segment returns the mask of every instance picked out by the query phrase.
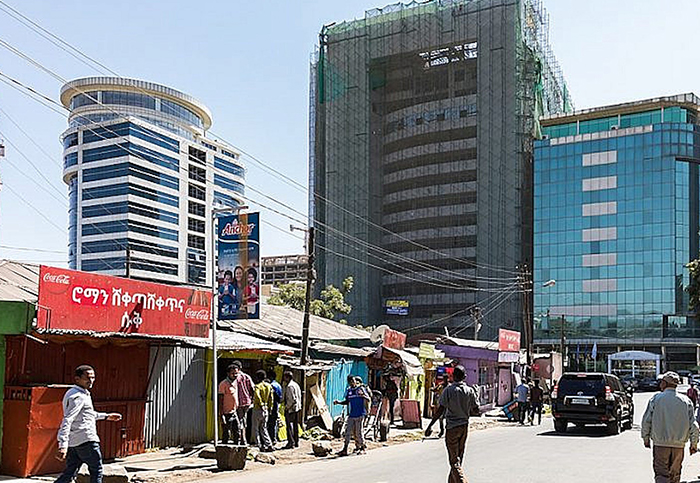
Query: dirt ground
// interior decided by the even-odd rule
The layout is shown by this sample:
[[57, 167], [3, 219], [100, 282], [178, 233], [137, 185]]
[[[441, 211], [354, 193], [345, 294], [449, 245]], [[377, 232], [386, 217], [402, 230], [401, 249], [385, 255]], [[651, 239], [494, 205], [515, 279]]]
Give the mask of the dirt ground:
[[[205, 468], [150, 471], [142, 471], [134, 474], [129, 480], [133, 483], [182, 483], [205, 479], [224, 472], [216, 468], [216, 461], [212, 459], [201, 459], [202, 462], [210, 462], [211, 466]], [[312, 447], [312, 441], [301, 439], [299, 448], [291, 450], [279, 449], [272, 453], [276, 460], [275, 464], [280, 465], [294, 464], [321, 459], [313, 454]], [[369, 439], [366, 443], [369, 451], [380, 447], [401, 444], [422, 439], [424, 429], [417, 429], [407, 430], [392, 427], [388, 442], [376, 442]], [[506, 426], [516, 424], [501, 419], [485, 418], [471, 418], [470, 423], [470, 431], [482, 430], [497, 426]], [[257, 462], [253, 458], [258, 453], [257, 448], [251, 447], [246, 465], [245, 471], [253, 471], [268, 467], [269, 464]], [[330, 439], [330, 443], [334, 451], [323, 459], [339, 458], [337, 454], [343, 447], [343, 439]], [[440, 428], [435, 424], [432, 438], [436, 438]], [[285, 441], [277, 444], [278, 448], [284, 447]], [[350, 447], [351, 452], [354, 446], [352, 443]]]

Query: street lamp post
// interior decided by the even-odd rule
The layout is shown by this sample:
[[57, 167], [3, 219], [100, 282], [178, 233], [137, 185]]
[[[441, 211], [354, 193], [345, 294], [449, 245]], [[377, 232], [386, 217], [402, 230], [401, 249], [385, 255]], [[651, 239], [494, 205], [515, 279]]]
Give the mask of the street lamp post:
[[212, 398], [214, 429], [214, 447], [216, 447], [218, 440], [218, 384], [217, 369], [218, 355], [217, 346], [218, 292], [216, 271], [217, 265], [216, 249], [217, 231], [217, 223], [218, 215], [229, 213], [233, 213], [237, 214], [242, 210], [247, 209], [247, 206], [240, 206], [236, 207], [230, 207], [212, 208], [211, 215], [211, 249], [212, 291], [211, 322], [212, 344]]

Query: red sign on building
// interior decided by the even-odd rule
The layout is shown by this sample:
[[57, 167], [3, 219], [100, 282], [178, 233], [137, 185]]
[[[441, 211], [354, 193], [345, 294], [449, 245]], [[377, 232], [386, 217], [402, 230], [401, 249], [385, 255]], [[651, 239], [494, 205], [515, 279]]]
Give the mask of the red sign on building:
[[401, 332], [386, 328], [384, 332], [382, 343], [385, 347], [401, 350], [405, 349], [406, 339], [406, 334]]
[[71, 330], [89, 330], [97, 332], [112, 332], [172, 336], [209, 337], [211, 293], [206, 291], [57, 268], [41, 266], [40, 273], [37, 318], [38, 328]]
[[520, 332], [503, 329], [499, 329], [499, 351], [504, 352], [518, 352], [520, 349], [520, 339], [521, 335]]

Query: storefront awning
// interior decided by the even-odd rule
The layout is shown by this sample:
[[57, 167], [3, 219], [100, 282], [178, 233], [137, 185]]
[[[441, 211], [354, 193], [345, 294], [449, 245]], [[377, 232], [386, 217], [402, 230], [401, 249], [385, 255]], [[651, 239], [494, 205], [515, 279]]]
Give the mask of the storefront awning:
[[418, 357], [403, 350], [389, 348], [381, 345], [381, 350], [389, 352], [399, 357], [402, 362], [407, 375], [414, 376], [423, 375], [424, 373], [423, 367]]

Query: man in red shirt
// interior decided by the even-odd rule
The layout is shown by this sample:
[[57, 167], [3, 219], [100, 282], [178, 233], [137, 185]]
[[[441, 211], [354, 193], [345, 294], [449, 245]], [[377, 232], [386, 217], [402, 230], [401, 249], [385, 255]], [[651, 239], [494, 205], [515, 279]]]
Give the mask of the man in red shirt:
[[238, 402], [238, 389], [236, 381], [235, 366], [232, 364], [227, 367], [227, 377], [219, 384], [218, 391], [218, 400], [219, 416], [222, 421], [223, 430], [222, 435], [222, 443], [227, 444], [230, 436], [234, 445], [239, 444], [240, 434], [240, 426], [237, 414]]
[[246, 434], [247, 420], [247, 415], [249, 410], [253, 403], [254, 385], [251, 377], [242, 371], [242, 363], [237, 360], [231, 364], [233, 373], [238, 391], [238, 405], [236, 411], [239, 423], [239, 431], [240, 435], [239, 444], [243, 445], [247, 444]]

